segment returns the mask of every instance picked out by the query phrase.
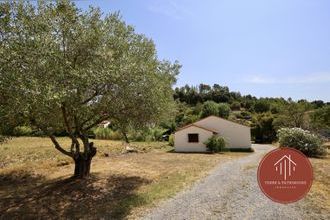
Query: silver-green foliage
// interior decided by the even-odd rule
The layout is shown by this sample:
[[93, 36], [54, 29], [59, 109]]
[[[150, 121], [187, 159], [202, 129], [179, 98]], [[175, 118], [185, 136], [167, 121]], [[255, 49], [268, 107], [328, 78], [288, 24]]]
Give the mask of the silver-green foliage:
[[[156, 123], [170, 114], [173, 106], [172, 93], [172, 86], [178, 73], [180, 65], [158, 60], [154, 42], [141, 34], [137, 34], [131, 26], [125, 24], [118, 13], [103, 16], [99, 9], [91, 8], [87, 11], [81, 11], [72, 3], [68, 1], [42, 1], [35, 5], [25, 2], [0, 2], [0, 99], [1, 117], [1, 126], [4, 127], [22, 122], [38, 127], [51, 137], [57, 149], [69, 156], [73, 156], [81, 151], [77, 138], [81, 138], [84, 145], [84, 154], [90, 151], [87, 135], [89, 129], [104, 120], [110, 120], [124, 126], [143, 127], [147, 125]], [[68, 132], [72, 140], [71, 151], [62, 150], [53, 133], [64, 129]]]
[[322, 144], [322, 140], [317, 136], [306, 130], [304, 130], [300, 128], [282, 128], [278, 130], [278, 134], [279, 143], [281, 147], [289, 147], [294, 148], [300, 151], [306, 155], [309, 156], [322, 156], [326, 154], [326, 149]]

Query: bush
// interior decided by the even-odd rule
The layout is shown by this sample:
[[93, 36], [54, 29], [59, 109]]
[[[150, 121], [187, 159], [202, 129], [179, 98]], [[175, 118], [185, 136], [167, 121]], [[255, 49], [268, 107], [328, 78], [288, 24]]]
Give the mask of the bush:
[[221, 152], [225, 151], [226, 143], [223, 137], [221, 137], [217, 135], [213, 135], [204, 143], [209, 151], [213, 153]]
[[93, 131], [94, 134], [96, 139], [100, 139], [115, 140], [119, 140], [123, 139], [123, 135], [118, 131], [113, 131], [112, 129], [108, 128], [95, 128]]
[[314, 111], [311, 115], [311, 123], [313, 127], [314, 128], [319, 130], [320, 129], [325, 129], [329, 130], [330, 128], [330, 106], [326, 106], [326, 107], [321, 108]]
[[261, 113], [269, 111], [270, 107], [270, 104], [266, 101], [268, 100], [259, 99], [261, 100], [257, 100], [254, 105], [254, 111], [258, 113]]
[[162, 141], [163, 139], [163, 135], [166, 131], [166, 129], [158, 128], [150, 128], [148, 131], [149, 136], [151, 136], [151, 141]]
[[304, 130], [300, 128], [282, 128], [278, 130], [278, 135], [280, 147], [291, 147], [296, 149], [300, 151], [306, 155], [306, 156], [315, 157], [324, 156], [326, 153], [326, 149], [322, 144], [322, 140], [317, 136], [313, 134], [306, 130]]
[[232, 103], [230, 107], [231, 109], [231, 110], [235, 111], [239, 111], [241, 107], [241, 104], [238, 102], [236, 101]]
[[128, 132], [128, 139], [132, 141], [138, 141], [136, 142], [145, 141], [151, 141], [152, 137], [148, 134], [145, 132], [132, 130]]
[[113, 131], [113, 129], [110, 133], [109, 139], [112, 140], [123, 140], [123, 135], [120, 131], [116, 130], [118, 131]]
[[218, 106], [218, 112], [219, 116], [223, 118], [228, 119], [229, 115], [231, 110], [228, 104], [224, 103], [220, 103]]
[[128, 136], [131, 141], [148, 141], [146, 142], [155, 141], [161, 141], [163, 140], [163, 136], [166, 131], [167, 130], [162, 128], [156, 127], [152, 128], [150, 128], [143, 130], [133, 130], [133, 129], [128, 132]]
[[203, 103], [201, 114], [201, 118], [204, 118], [208, 116], [214, 115], [218, 115], [219, 110], [218, 109], [218, 104], [216, 102], [212, 101], [207, 101]]
[[32, 129], [31, 127], [27, 126], [18, 126], [14, 128], [13, 131], [13, 135], [16, 136], [28, 136], [32, 135], [33, 130]]
[[252, 116], [250, 112], [246, 111], [242, 111], [241, 114], [240, 114], [243, 119], [247, 120], [251, 120], [252, 118]]
[[170, 146], [174, 146], [174, 136], [172, 133], [169, 137], [169, 141], [168, 141]]
[[268, 113], [265, 113], [261, 114], [257, 114], [255, 118], [253, 118], [253, 126], [251, 130], [251, 133], [256, 143], [270, 143], [276, 139], [276, 132], [274, 129], [273, 125], [274, 117], [272, 114]]
[[[127, 133], [128, 139], [131, 141], [138, 141], [136, 142], [143, 141], [162, 141], [164, 132], [167, 130], [165, 129], [154, 127], [156, 128], [151, 128], [143, 130], [138, 130], [130, 129]], [[124, 140], [124, 137], [122, 133], [118, 130], [115, 131], [110, 128], [96, 128], [94, 129], [93, 130], [93, 135], [94, 133], [96, 139], [121, 140]]]

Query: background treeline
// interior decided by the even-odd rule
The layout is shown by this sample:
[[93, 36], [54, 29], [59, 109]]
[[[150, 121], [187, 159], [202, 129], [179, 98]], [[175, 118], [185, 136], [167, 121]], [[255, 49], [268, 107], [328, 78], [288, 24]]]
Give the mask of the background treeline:
[[312, 131], [328, 138], [330, 137], [330, 102], [325, 103], [321, 100], [316, 100], [311, 102], [304, 100], [293, 101], [291, 98], [287, 99], [281, 98], [259, 98], [249, 95], [242, 95], [238, 92], [230, 91], [228, 87], [215, 84], [212, 86], [205, 84], [201, 84], [198, 86], [192, 86], [186, 85], [182, 87], [175, 88], [174, 97], [177, 101], [178, 109], [175, 119], [175, 126], [182, 126], [209, 115], [217, 115], [226, 119], [250, 126], [252, 130], [252, 137], [255, 142], [273, 142], [276, 138], [276, 131], [281, 128], [286, 127], [298, 127]]
[[[329, 139], [330, 137], [330, 103], [317, 100], [311, 102], [304, 100], [293, 101], [291, 98], [287, 99], [281, 98], [259, 98], [249, 95], [242, 95], [238, 92], [230, 91], [228, 87], [215, 84], [212, 86], [204, 84], [197, 86], [186, 86], [174, 88], [173, 95], [176, 102], [175, 113], [172, 118], [163, 121], [157, 125], [152, 124], [147, 128], [143, 130], [137, 130], [132, 127], [123, 132], [120, 129], [114, 122], [107, 128], [96, 128], [91, 131], [91, 136], [100, 139], [123, 140], [127, 138], [131, 141], [157, 141], [168, 140], [170, 135], [178, 128], [210, 115], [216, 115], [238, 123], [250, 126], [253, 140], [258, 143], [265, 143], [275, 141], [277, 132], [281, 128], [290, 128], [297, 127], [305, 129]], [[26, 126], [20, 126], [13, 129], [12, 134], [17, 136], [26, 135], [33, 135], [40, 136], [42, 133]], [[57, 134], [59, 136], [65, 136], [66, 132], [64, 131]]]

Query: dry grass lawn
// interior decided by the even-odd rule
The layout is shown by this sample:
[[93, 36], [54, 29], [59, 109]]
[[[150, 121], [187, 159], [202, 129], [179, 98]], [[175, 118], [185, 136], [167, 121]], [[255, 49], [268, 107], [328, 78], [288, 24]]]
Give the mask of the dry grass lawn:
[[[329, 186], [330, 182], [330, 142], [324, 143], [328, 150], [328, 155], [324, 158], [309, 158], [312, 164], [313, 170], [313, 174], [314, 178], [312, 187], [304, 200], [305, 202], [304, 207], [304, 211], [307, 216], [314, 216], [313, 219], [318, 219], [318, 216], [323, 216], [330, 215], [330, 190]], [[278, 143], [273, 144], [278, 147]]]
[[312, 187], [305, 200], [306, 202], [306, 207], [305, 212], [313, 216], [321, 215], [325, 216], [330, 214], [330, 190], [329, 186], [330, 182], [330, 156], [329, 155], [325, 158], [320, 159], [316, 158], [311, 158], [310, 160], [312, 164], [313, 168], [314, 179]]
[[[207, 174], [216, 164], [247, 155], [249, 153], [199, 154], [188, 154], [170, 153], [171, 148], [166, 143], [158, 142], [151, 142], [131, 143], [140, 153], [123, 154], [124, 144], [119, 141], [96, 140], [95, 144], [98, 148], [98, 153], [92, 163], [92, 177], [87, 180], [75, 180], [70, 177], [73, 171], [72, 160], [56, 151], [48, 138], [26, 137], [12, 139], [1, 146], [0, 163], [0, 218], [40, 218], [44, 219], [53, 218], [63, 218], [114, 219], [133, 218], [141, 215], [141, 213], [161, 200], [172, 196], [177, 192], [190, 185], [196, 180]], [[62, 144], [69, 146], [70, 142], [68, 138], [59, 138]]]

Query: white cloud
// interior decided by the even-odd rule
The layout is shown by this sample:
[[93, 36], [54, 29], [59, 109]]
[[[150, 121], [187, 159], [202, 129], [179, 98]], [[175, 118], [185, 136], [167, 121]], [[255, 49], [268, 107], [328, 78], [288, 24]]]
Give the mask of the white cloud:
[[249, 76], [245, 81], [249, 83], [258, 84], [309, 84], [326, 83], [330, 83], [330, 72], [321, 72], [319, 73], [308, 74], [304, 75], [291, 77], [282, 77], [280, 78], [268, 77], [264, 75], [258, 74]]
[[163, 1], [157, 0], [159, 1], [153, 1], [153, 3], [152, 4], [148, 6], [148, 10], [154, 13], [163, 15], [169, 17], [173, 19], [180, 20], [191, 13], [186, 9], [186, 5], [179, 4], [177, 1], [171, 0]]

